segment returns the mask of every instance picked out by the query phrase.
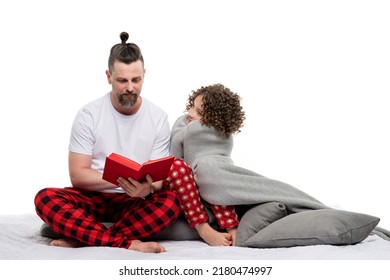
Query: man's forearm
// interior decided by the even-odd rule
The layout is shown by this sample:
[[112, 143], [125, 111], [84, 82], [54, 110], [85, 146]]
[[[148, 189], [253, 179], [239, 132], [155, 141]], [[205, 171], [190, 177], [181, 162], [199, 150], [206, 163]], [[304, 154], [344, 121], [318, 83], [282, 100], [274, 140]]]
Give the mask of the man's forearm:
[[116, 186], [102, 179], [102, 175], [100, 172], [90, 169], [85, 168], [87, 169], [82, 169], [77, 172], [75, 173], [77, 174], [71, 174], [71, 182], [73, 187], [79, 188], [84, 190], [93, 191], [99, 191], [117, 188], [119, 186]]

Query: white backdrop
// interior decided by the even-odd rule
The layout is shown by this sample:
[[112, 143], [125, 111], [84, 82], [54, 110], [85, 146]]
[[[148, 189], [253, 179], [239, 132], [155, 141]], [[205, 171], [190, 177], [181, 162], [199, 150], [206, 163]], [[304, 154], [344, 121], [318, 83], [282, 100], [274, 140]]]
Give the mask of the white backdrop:
[[119, 42], [119, 33], [126, 30], [130, 35], [130, 40], [138, 44], [143, 51], [147, 73], [142, 94], [159, 105], [169, 113], [171, 125], [183, 111], [188, 95], [200, 86], [218, 82], [223, 83], [241, 95], [247, 119], [241, 133], [236, 137], [233, 157], [237, 165], [249, 168], [265, 176], [280, 180], [300, 188], [330, 206], [375, 215], [382, 219], [380, 226], [390, 229], [389, 201], [386, 193], [389, 186], [390, 133], [389, 126], [390, 114], [388, 98], [390, 91], [389, 79], [390, 69], [389, 41], [390, 9], [386, 1], [189, 1], [61, 1], [2, 1], [0, 5], [1, 116], [1, 181], [0, 214], [34, 213], [33, 199], [36, 192], [43, 187], [54, 186], [61, 187], [69, 185], [67, 165], [67, 148], [71, 124], [78, 109], [87, 102], [99, 97], [110, 90], [105, 77], [109, 48]]

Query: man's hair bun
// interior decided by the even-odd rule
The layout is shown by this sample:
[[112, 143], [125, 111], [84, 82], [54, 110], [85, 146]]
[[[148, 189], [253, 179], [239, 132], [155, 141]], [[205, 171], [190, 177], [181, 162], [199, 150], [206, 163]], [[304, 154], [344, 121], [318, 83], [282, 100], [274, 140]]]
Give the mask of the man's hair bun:
[[120, 37], [122, 44], [126, 44], [127, 41], [129, 37], [129, 34], [126, 32], [121, 32]]

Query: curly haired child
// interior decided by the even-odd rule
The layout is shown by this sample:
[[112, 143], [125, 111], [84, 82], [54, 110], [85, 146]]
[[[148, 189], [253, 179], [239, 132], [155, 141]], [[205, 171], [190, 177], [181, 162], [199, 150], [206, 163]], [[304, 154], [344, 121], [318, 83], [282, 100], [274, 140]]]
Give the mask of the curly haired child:
[[[233, 145], [233, 135], [239, 132], [245, 119], [245, 114], [240, 103], [241, 97], [222, 84], [213, 84], [213, 85], [202, 87], [194, 92], [189, 96], [186, 108], [186, 114], [178, 118], [172, 129], [171, 136], [171, 154], [179, 158], [184, 158], [184, 165], [188, 164], [193, 170], [196, 183], [196, 170], [198, 159], [210, 158], [211, 161], [216, 160], [231, 160], [230, 155]], [[178, 196], [181, 203], [181, 209], [190, 226], [196, 229], [203, 240], [211, 246], [226, 246], [235, 245], [237, 228], [239, 221], [234, 205], [210, 205], [221, 230], [227, 230], [220, 232], [211, 227], [208, 221], [208, 216], [206, 212], [197, 187], [194, 183], [190, 183], [184, 188], [182, 182], [170, 178], [170, 189], [174, 191]], [[217, 139], [210, 140], [209, 145], [199, 145], [187, 140], [194, 139], [190, 133], [201, 133], [205, 129], [213, 130]], [[200, 136], [207, 143], [207, 133]], [[183, 173], [187, 166], [183, 166]], [[183, 164], [182, 160], [179, 164]]]

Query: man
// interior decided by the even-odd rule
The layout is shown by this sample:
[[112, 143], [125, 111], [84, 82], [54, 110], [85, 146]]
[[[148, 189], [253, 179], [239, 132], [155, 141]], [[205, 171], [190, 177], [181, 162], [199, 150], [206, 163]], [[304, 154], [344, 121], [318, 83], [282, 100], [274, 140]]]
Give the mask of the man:
[[[66, 238], [51, 241], [50, 245], [67, 247], [88, 246], [107, 246], [124, 248], [144, 252], [164, 252], [165, 248], [157, 242], [143, 242], [139, 239], [151, 237], [160, 232], [174, 221], [179, 215], [180, 205], [176, 194], [163, 188], [163, 181], [153, 182], [149, 176], [146, 181], [139, 182], [129, 178], [118, 178], [118, 186], [102, 180], [102, 174], [106, 157], [113, 152], [123, 155], [141, 163], [153, 159], [164, 157], [169, 155], [170, 130], [166, 113], [146, 99], [140, 96], [145, 73], [143, 56], [138, 46], [132, 43], [126, 43], [129, 35], [123, 31], [120, 36], [122, 43], [114, 45], [111, 50], [106, 75], [112, 90], [104, 96], [84, 106], [77, 115], [73, 123], [69, 147], [69, 171], [72, 187], [60, 188], [45, 188], [38, 192], [35, 198], [36, 213], [55, 231]], [[166, 185], [175, 176], [185, 176], [192, 179], [191, 171], [186, 168], [184, 174], [178, 174], [176, 168], [172, 167], [169, 179], [165, 181]], [[108, 228], [101, 222], [114, 222], [112, 226]]]

